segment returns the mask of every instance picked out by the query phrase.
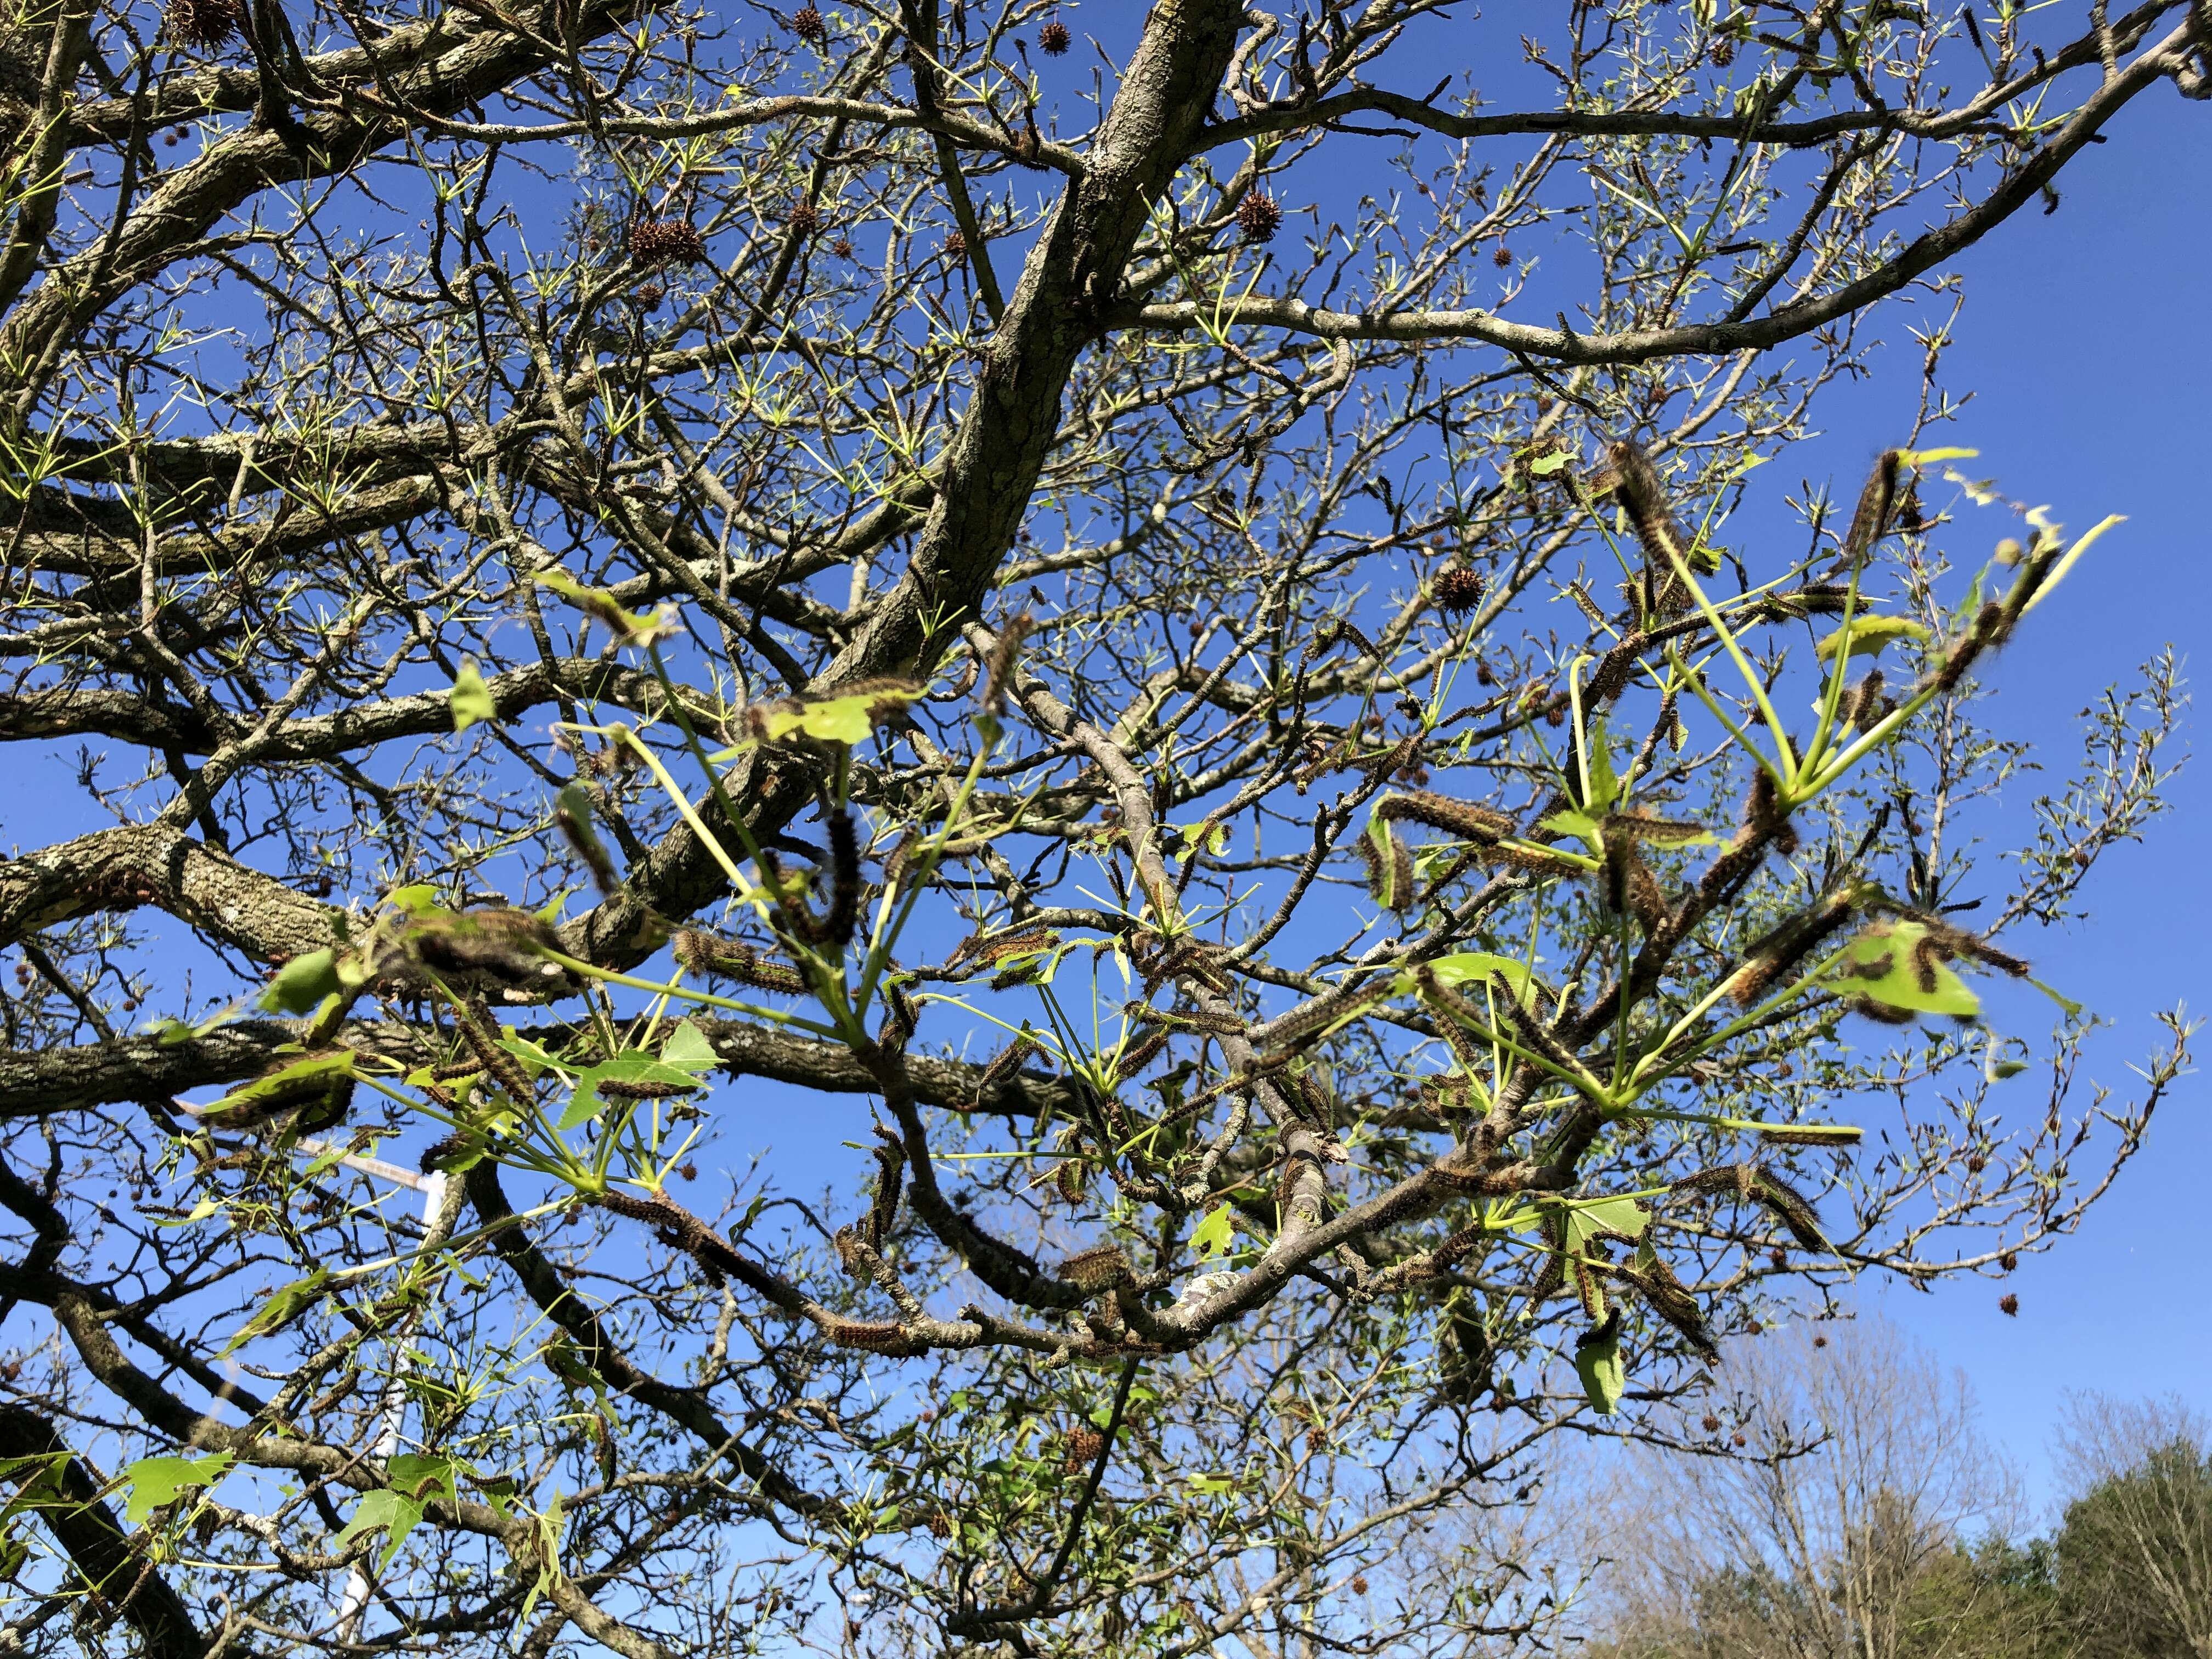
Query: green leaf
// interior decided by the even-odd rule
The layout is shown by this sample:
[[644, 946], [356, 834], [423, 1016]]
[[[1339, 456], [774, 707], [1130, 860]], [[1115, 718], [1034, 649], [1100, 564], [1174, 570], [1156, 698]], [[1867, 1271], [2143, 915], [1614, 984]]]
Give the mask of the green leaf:
[[1972, 1019], [1981, 1011], [1978, 997], [1949, 965], [1924, 946], [1928, 929], [1923, 923], [1899, 921], [1873, 926], [1851, 941], [1826, 977], [1829, 988], [1846, 995], [1856, 995], [1892, 1008]]
[[389, 1534], [387, 1545], [379, 1561], [380, 1569], [388, 1566], [408, 1535], [422, 1521], [426, 1505], [395, 1491], [382, 1488], [365, 1494], [351, 1519], [332, 1540], [333, 1547], [341, 1549], [368, 1533], [383, 1529]]
[[1605, 720], [1601, 717], [1590, 724], [1583, 748], [1589, 781], [1589, 792], [1583, 805], [1591, 813], [1603, 812], [1620, 794], [1620, 784], [1612, 763], [1608, 734]]
[[1226, 1254], [1233, 1245], [1232, 1206], [1224, 1202], [1204, 1218], [1192, 1234], [1191, 1243], [1201, 1258], [1208, 1259]]
[[1573, 1206], [1566, 1212], [1565, 1242], [1569, 1252], [1580, 1252], [1590, 1240], [1607, 1235], [1640, 1239], [1650, 1222], [1649, 1213], [1635, 1198], [1621, 1198]]
[[194, 1459], [174, 1455], [158, 1455], [138, 1460], [127, 1466], [123, 1474], [131, 1488], [125, 1504], [125, 1521], [134, 1527], [144, 1522], [154, 1510], [173, 1502], [186, 1489], [214, 1486], [234, 1462], [232, 1454], [224, 1451]]
[[1223, 1495], [1233, 1492], [1238, 1484], [1235, 1476], [1190, 1473], [1187, 1477], [1193, 1488], [1199, 1492], [1209, 1495]]
[[341, 986], [336, 951], [326, 947], [294, 958], [279, 969], [260, 996], [259, 1004], [264, 1012], [280, 1012], [295, 1016], [305, 1016], [314, 1012], [328, 997], [340, 994]]
[[400, 1454], [387, 1459], [388, 1483], [392, 1488], [412, 1502], [425, 1505], [434, 1498], [441, 1497], [450, 1503], [457, 1500], [457, 1465], [450, 1457], [431, 1455]]
[[598, 1086], [603, 1081], [653, 1084], [679, 1087], [693, 1083], [696, 1066], [672, 1065], [642, 1049], [619, 1050], [608, 1060], [580, 1071], [569, 1103], [556, 1127], [564, 1131], [578, 1127], [599, 1115], [605, 1104]]
[[1527, 472], [1534, 477], [1548, 477], [1559, 471], [1568, 464], [1570, 457], [1565, 452], [1554, 451], [1530, 459], [1527, 463]]
[[1551, 834], [1578, 836], [1595, 848], [1601, 846], [1600, 829], [1596, 818], [1586, 813], [1571, 810], [1563, 810], [1548, 816], [1540, 823], [1538, 829]]
[[1625, 1368], [1619, 1352], [1620, 1315], [1617, 1310], [1601, 1325], [1577, 1340], [1575, 1355], [1576, 1367], [1591, 1407], [1601, 1414], [1613, 1414], [1626, 1386]]
[[702, 1073], [719, 1068], [723, 1061], [707, 1036], [695, 1022], [687, 1018], [678, 1023], [663, 1044], [660, 1058], [665, 1064], [694, 1073]]
[[217, 1119], [251, 1115], [264, 1105], [312, 1097], [311, 1085], [333, 1086], [355, 1074], [355, 1054], [341, 1049], [308, 1055], [246, 1083], [203, 1109], [203, 1116]]
[[280, 1288], [270, 1298], [225, 1346], [221, 1353], [227, 1356], [253, 1338], [271, 1333], [298, 1317], [319, 1298], [330, 1275], [327, 1268], [319, 1267], [306, 1277]]
[[496, 710], [490, 693], [474, 659], [465, 659], [454, 681], [449, 702], [455, 732], [464, 732], [478, 721], [497, 722]]
[[425, 884], [404, 886], [392, 890], [387, 896], [387, 902], [410, 916], [421, 917], [437, 913], [436, 890], [433, 885]]
[[1821, 641], [1816, 652], [1820, 661], [1831, 661], [1840, 653], [1850, 657], [1877, 657], [1887, 645], [1899, 640], [1925, 641], [1930, 631], [1919, 623], [1903, 617], [1869, 615], [1852, 618], [1849, 624]]
[[762, 734], [769, 741], [778, 741], [797, 732], [816, 739], [852, 744], [865, 742], [874, 726], [902, 712], [907, 704], [922, 694], [919, 686], [878, 684], [839, 696], [814, 700], [790, 700], [768, 707], [760, 715]]
[[[1468, 951], [1446, 955], [1428, 964], [1437, 983], [1449, 988], [1469, 981], [1484, 981], [1492, 979], [1504, 979], [1513, 993], [1525, 1000], [1534, 985], [1534, 976], [1528, 966], [1517, 959], [1490, 952]], [[1410, 989], [1414, 986], [1413, 975], [1401, 975], [1401, 988]]]
[[558, 568], [538, 573], [535, 582], [557, 593], [609, 629], [617, 643], [639, 647], [651, 645], [669, 629], [665, 619], [659, 613], [631, 613], [610, 592], [585, 586]]

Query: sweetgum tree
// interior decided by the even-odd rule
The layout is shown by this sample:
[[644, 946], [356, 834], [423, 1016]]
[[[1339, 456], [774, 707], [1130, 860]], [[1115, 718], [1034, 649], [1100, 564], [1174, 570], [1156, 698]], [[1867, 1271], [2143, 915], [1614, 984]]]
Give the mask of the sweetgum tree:
[[[1545, 1640], [1567, 1586], [1544, 1583], [1536, 1472], [1553, 1434], [1665, 1431], [1647, 1408], [1701, 1386], [1717, 1333], [1808, 1310], [1854, 1273], [1999, 1273], [2076, 1224], [2185, 1064], [2182, 1024], [2125, 1103], [2074, 1088], [2087, 1015], [2039, 1000], [2022, 934], [2064, 918], [2094, 860], [2155, 814], [2179, 692], [2170, 661], [2092, 705], [2077, 763], [2055, 763], [2008, 861], [1988, 802], [2032, 763], [1975, 702], [2015, 633], [2060, 625], [2086, 535], [2012, 508], [1942, 441], [1951, 258], [2057, 195], [2067, 162], [2131, 103], [2212, 87], [2202, 0], [1938, 15], [1906, 3], [1573, 4], [1527, 40], [1431, 0], [1328, 0], [1294, 15], [1216, 0], [690, 9], [617, 0], [471, 0], [398, 9], [248, 0], [18, 0], [1, 40], [0, 384], [14, 854], [2, 863], [6, 1641], [146, 1655], [428, 1652], [1447, 1650]], [[1826, 385], [1868, 365], [1869, 311], [1921, 335], [1925, 381], [1856, 498], [1767, 483]]]

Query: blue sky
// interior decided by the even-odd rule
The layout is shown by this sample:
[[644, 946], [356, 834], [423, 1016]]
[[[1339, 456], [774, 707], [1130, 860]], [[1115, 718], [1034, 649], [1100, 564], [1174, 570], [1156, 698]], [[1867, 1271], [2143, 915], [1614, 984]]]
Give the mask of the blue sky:
[[[1946, 379], [1976, 393], [1955, 438], [1983, 451], [1976, 470], [2078, 531], [2110, 511], [2130, 516], [2069, 582], [2065, 605], [2048, 606], [1987, 676], [1997, 724], [2010, 734], [2059, 734], [2092, 694], [2171, 641], [2199, 667], [2212, 618], [2212, 403], [2203, 319], [2212, 313], [2212, 112], [2164, 92], [2144, 100], [2069, 171], [2056, 215], [2016, 218], [1962, 263], [1969, 295]], [[2190, 1218], [2205, 1202], [2197, 1182], [2212, 1160], [2203, 1079], [2186, 1080], [2155, 1121], [2147, 1149], [2075, 1238], [2025, 1264], [2013, 1280], [2021, 1313], [2007, 1319], [1988, 1281], [1876, 1293], [1881, 1306], [1970, 1376], [1989, 1412], [1990, 1440], [2020, 1460], [2038, 1498], [2052, 1497], [2044, 1448], [2067, 1389], [2185, 1393], [2201, 1405], [2212, 1339], [2188, 1311], [2197, 1298]], [[2180, 1002], [2212, 1012], [2212, 905], [2201, 860], [2212, 780], [2192, 765], [2172, 791], [2172, 811], [2145, 842], [2101, 862], [2087, 888], [2087, 921], [2036, 945], [2039, 968], [2112, 1021], [2085, 1073], [2123, 1095], [2135, 1081], [2126, 1066], [2157, 1043], [2153, 1011]], [[1915, 349], [1906, 341], [1869, 384], [1839, 392], [1822, 410], [1826, 459], [1840, 475], [1862, 464], [1912, 406]], [[1823, 462], [1808, 449], [1791, 466], [1816, 475]], [[1903, 341], [1902, 315], [1891, 313], [1880, 332]], [[2054, 770], [2070, 760], [2070, 742], [2051, 752]], [[2024, 808], [2033, 787], [2006, 802]]]

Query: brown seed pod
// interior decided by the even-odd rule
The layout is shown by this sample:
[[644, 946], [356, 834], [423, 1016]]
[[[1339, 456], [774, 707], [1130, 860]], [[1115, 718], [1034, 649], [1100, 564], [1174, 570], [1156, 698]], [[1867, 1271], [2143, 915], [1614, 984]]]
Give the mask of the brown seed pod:
[[2019, 1298], [2015, 1294], [2008, 1293], [2000, 1298], [1998, 1304], [2002, 1312], [2009, 1316], [2017, 1316], [2019, 1310]]
[[1106, 1443], [1104, 1436], [1095, 1429], [1086, 1426], [1073, 1430], [1066, 1435], [1063, 1443], [1062, 1461], [1065, 1472], [1073, 1474], [1093, 1463], [1103, 1452]]
[[957, 262], [964, 260], [968, 253], [968, 244], [963, 232], [957, 228], [948, 232], [942, 245], [943, 254], [949, 260]]
[[1264, 190], [1255, 187], [1243, 196], [1236, 215], [1236, 222], [1244, 241], [1249, 244], [1263, 245], [1271, 241], [1279, 228], [1282, 216], [1279, 207]]
[[1501, 244], [1494, 251], [1492, 257], [1494, 264], [1500, 268], [1510, 267], [1513, 263], [1513, 256], [1509, 246]]
[[1438, 573], [1433, 585], [1433, 596], [1439, 608], [1450, 614], [1458, 615], [1473, 611], [1478, 606], [1486, 588], [1483, 576], [1474, 571], [1459, 566], [1451, 566]]
[[240, 32], [240, 16], [236, 0], [170, 0], [163, 17], [170, 36], [184, 45], [204, 52], [223, 45]]
[[826, 24], [819, 10], [810, 3], [792, 15], [789, 26], [793, 33], [806, 41], [818, 46], [825, 41], [827, 34]]
[[851, 259], [855, 256], [853, 244], [847, 239], [840, 238], [831, 244], [830, 251], [835, 257], [842, 259]]
[[675, 217], [641, 221], [632, 227], [627, 239], [628, 252], [634, 263], [641, 267], [655, 268], [675, 264], [704, 264], [709, 256], [703, 239], [697, 228], [686, 219]]
[[1039, 27], [1038, 39], [1039, 48], [1048, 56], [1060, 56], [1069, 50], [1072, 40], [1071, 33], [1066, 24], [1056, 18], [1048, 20]]
[[794, 200], [787, 212], [785, 222], [794, 231], [803, 234], [811, 234], [819, 228], [821, 222], [819, 210], [814, 203], [803, 198]]

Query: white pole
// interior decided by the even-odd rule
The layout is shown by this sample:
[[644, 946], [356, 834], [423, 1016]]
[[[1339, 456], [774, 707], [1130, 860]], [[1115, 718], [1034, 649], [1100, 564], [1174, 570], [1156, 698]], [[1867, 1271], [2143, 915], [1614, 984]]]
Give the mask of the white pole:
[[[443, 1199], [446, 1177], [441, 1171], [422, 1176], [377, 1161], [348, 1155], [340, 1160], [349, 1167], [413, 1186], [423, 1193], [422, 1223], [426, 1231], [432, 1226]], [[373, 1453], [380, 1461], [390, 1459], [398, 1449], [406, 1407], [404, 1347], [394, 1360], [394, 1375], [385, 1398], [383, 1425]], [[352, 1566], [337, 1613], [337, 1632], [339, 1640], [354, 1641], [371, 1591], [365, 1556]], [[309, 1150], [309, 1143], [301, 1142], [302, 1150]]]
[[[422, 1219], [426, 1234], [434, 1224], [444, 1197], [447, 1178], [442, 1170], [422, 1174], [380, 1160], [343, 1152], [337, 1161], [350, 1170], [420, 1191], [423, 1196]], [[404, 1347], [395, 1361], [394, 1376], [384, 1399], [382, 1427], [372, 1449], [378, 1459], [387, 1460], [398, 1452], [404, 1425], [406, 1401], [404, 1381], [406, 1364]], [[337, 1614], [337, 1631], [339, 1640], [353, 1641], [372, 1589], [364, 1565], [357, 1562], [350, 1570]], [[327, 1143], [305, 1139], [295, 1143], [295, 1152], [317, 1157], [336, 1149]], [[173, 1103], [189, 1114], [198, 1116], [201, 1108], [179, 1098]]]

